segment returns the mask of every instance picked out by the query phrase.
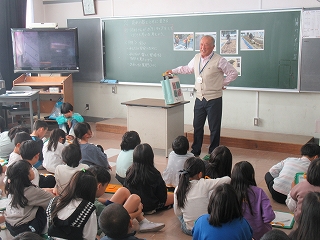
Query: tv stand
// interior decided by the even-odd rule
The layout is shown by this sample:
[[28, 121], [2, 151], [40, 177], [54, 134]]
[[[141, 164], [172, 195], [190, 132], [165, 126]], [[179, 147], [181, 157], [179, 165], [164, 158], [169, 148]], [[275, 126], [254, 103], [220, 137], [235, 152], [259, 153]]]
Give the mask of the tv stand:
[[[40, 100], [40, 113], [44, 116], [49, 116], [58, 99], [62, 97], [64, 102], [68, 102], [74, 105], [73, 85], [72, 76], [71, 74], [67, 76], [31, 76], [27, 74], [23, 74], [13, 81], [13, 86], [29, 86], [33, 89], [39, 90]], [[36, 105], [33, 105], [33, 108], [36, 109]]]

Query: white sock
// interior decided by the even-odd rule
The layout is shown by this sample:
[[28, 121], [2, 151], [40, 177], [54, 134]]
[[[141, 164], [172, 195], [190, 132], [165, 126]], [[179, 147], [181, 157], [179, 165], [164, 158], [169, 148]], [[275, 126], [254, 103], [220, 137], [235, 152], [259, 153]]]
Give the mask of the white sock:
[[149, 223], [150, 221], [145, 218], [138, 224]]

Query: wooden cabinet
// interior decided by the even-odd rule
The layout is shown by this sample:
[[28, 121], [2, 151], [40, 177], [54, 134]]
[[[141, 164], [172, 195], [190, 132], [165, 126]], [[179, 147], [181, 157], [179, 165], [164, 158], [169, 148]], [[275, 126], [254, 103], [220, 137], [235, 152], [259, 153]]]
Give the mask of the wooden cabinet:
[[[72, 75], [64, 76], [28, 76], [24, 74], [19, 77], [13, 81], [13, 86], [29, 86], [33, 89], [39, 90], [40, 98], [40, 113], [45, 113], [44, 117], [45, 116], [49, 116], [55, 104], [60, 97], [62, 97], [64, 102], [68, 102], [74, 105], [73, 84]], [[32, 109], [36, 109], [36, 105], [34, 105]], [[49, 90], [56, 90], [54, 92]]]

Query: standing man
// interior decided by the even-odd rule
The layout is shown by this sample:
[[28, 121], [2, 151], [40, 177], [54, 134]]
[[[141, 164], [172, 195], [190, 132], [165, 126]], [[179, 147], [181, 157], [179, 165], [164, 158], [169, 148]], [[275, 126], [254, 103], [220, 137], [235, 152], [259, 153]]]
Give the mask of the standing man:
[[[214, 52], [213, 50], [215, 46], [215, 41], [213, 37], [205, 34], [200, 41], [200, 53], [195, 55], [195, 57], [185, 66], [181, 66], [171, 70], [166, 71], [167, 74], [171, 73], [176, 74], [195, 74], [195, 82], [196, 98], [194, 108], [194, 118], [193, 122], [194, 132], [194, 138], [191, 152], [196, 156], [200, 155], [203, 141], [204, 129], [204, 124], [208, 115], [208, 120], [210, 132], [210, 144], [208, 153], [210, 154], [219, 144], [220, 140], [221, 123], [222, 113], [222, 91], [229, 83], [237, 78], [238, 74], [237, 70], [224, 58]], [[207, 155], [203, 159], [208, 160], [211, 156]], [[224, 78], [224, 73], [227, 76]]]

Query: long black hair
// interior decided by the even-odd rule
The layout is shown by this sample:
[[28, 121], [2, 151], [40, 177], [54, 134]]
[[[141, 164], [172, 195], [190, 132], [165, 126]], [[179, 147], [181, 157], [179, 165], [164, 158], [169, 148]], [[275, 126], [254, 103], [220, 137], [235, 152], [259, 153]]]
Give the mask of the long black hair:
[[74, 127], [74, 131], [75, 137], [73, 141], [73, 143], [79, 146], [80, 146], [79, 142], [83, 137], [84, 135], [88, 133], [88, 131], [91, 131], [91, 129], [90, 125], [86, 122], [81, 122], [83, 123], [77, 123]]
[[49, 151], [56, 151], [58, 143], [60, 138], [64, 139], [63, 140], [62, 144], [66, 143], [65, 142], [66, 135], [64, 131], [61, 129], [58, 128], [51, 131], [50, 136], [47, 147], [48, 152]]
[[241, 206], [236, 196], [235, 191], [231, 185], [226, 183], [219, 185], [214, 189], [210, 198], [208, 206], [209, 220], [209, 224], [213, 226], [222, 226], [223, 223], [231, 222], [234, 219], [238, 218], [242, 218]]
[[97, 181], [93, 173], [84, 169], [83, 170], [76, 172], [72, 177], [70, 181], [64, 190], [62, 191], [61, 196], [58, 202], [57, 206], [52, 213], [52, 218], [56, 217], [58, 212], [65, 208], [73, 199], [75, 199], [79, 198], [94, 203], [95, 199], [95, 196], [97, 188]]
[[145, 143], [136, 146], [133, 152], [133, 162], [132, 164], [127, 171], [125, 180], [125, 184], [131, 186], [136, 186], [141, 184], [145, 184], [153, 180], [154, 179], [154, 175], [159, 173], [159, 171], [155, 168], [154, 163], [154, 154], [152, 148], [149, 144]]
[[28, 161], [24, 160], [20, 160], [16, 162], [15, 162], [7, 168], [7, 179], [5, 185], [5, 191], [6, 195], [7, 195], [11, 194], [12, 198], [10, 205], [15, 208], [18, 208], [19, 206], [23, 208], [28, 205], [28, 200], [24, 195], [24, 190], [25, 188], [33, 185], [30, 180], [29, 177], [30, 170], [32, 166]]
[[190, 189], [190, 179], [201, 172], [203, 173], [202, 176], [206, 175], [205, 174], [205, 166], [204, 161], [197, 157], [191, 157], [186, 160], [184, 164], [184, 168], [181, 172], [179, 179], [179, 182], [178, 187], [176, 193], [178, 203], [178, 207], [180, 208], [184, 208], [186, 201], [187, 201], [186, 196], [188, 192]]
[[235, 190], [237, 197], [237, 198], [241, 205], [243, 202], [248, 204], [250, 211], [251, 215], [254, 215], [253, 211], [249, 198], [248, 191], [250, 191], [254, 194], [255, 193], [251, 190], [250, 186], [257, 186], [255, 179], [255, 174], [253, 166], [249, 162], [245, 161], [242, 161], [235, 164], [231, 174], [231, 184]]
[[302, 203], [300, 219], [299, 220], [299, 224], [297, 229], [288, 236], [290, 236], [292, 240], [305, 240], [303, 239], [312, 240], [318, 240], [320, 235], [320, 230], [319, 226], [320, 218], [320, 193], [318, 192], [309, 192], [304, 198]]
[[207, 164], [206, 165], [206, 176], [207, 176], [213, 179], [222, 177], [227, 176], [231, 177], [232, 161], [232, 156], [231, 152], [226, 146], [220, 145], [213, 150], [210, 156], [210, 158]]

